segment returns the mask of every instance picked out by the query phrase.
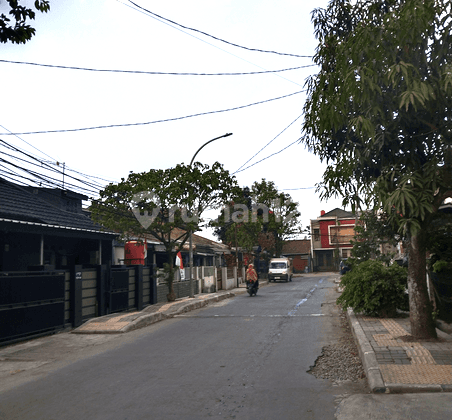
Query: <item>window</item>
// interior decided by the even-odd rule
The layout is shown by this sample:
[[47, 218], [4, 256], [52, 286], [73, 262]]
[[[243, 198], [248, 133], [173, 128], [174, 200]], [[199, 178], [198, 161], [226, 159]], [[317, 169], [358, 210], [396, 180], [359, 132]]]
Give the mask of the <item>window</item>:
[[270, 269], [285, 269], [287, 268], [286, 263], [282, 262], [273, 262], [271, 263], [270, 264]]
[[314, 234], [314, 241], [320, 241], [320, 229], [315, 229], [313, 230]]

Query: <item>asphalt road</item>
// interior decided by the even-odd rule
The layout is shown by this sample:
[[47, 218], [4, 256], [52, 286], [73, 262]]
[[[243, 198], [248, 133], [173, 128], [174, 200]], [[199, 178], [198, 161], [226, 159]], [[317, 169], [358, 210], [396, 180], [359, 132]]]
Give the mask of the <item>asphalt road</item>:
[[332, 304], [337, 296], [334, 290], [333, 276], [314, 275], [296, 278], [290, 283], [273, 283], [260, 289], [257, 296], [240, 295], [220, 302], [144, 329], [119, 345], [106, 347], [103, 351], [86, 352], [86, 357], [80, 355], [73, 361], [19, 385], [0, 394], [0, 420], [67, 419], [113, 420], [158, 419], [282, 419], [333, 419], [337, 406], [348, 391], [335, 386], [331, 382], [317, 379], [307, 372], [321, 353], [322, 347], [335, 341], [339, 332], [337, 319]]

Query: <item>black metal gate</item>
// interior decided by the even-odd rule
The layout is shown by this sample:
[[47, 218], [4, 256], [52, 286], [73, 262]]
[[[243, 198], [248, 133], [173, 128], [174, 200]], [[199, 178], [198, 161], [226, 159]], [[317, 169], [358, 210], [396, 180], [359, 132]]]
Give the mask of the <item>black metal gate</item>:
[[109, 304], [109, 313], [121, 311], [128, 310], [129, 302], [129, 272], [128, 268], [112, 268], [110, 274]]
[[42, 272], [0, 272], [0, 343], [17, 340], [30, 335], [50, 332], [64, 328], [65, 282], [65, 272], [58, 272], [46, 271]]

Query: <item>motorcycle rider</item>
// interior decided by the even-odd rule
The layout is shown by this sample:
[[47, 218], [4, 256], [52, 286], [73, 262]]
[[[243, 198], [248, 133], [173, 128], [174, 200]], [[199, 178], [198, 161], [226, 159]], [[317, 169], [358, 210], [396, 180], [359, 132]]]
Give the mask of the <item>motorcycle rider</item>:
[[249, 264], [248, 268], [246, 272], [246, 281], [250, 283], [251, 283], [252, 287], [256, 289], [258, 288], [259, 284], [258, 275], [255, 269], [253, 264]]

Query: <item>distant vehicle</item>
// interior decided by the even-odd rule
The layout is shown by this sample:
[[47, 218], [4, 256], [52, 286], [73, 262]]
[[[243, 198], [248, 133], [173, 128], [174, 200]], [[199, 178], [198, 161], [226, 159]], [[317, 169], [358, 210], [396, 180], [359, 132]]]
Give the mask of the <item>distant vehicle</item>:
[[342, 275], [349, 271], [350, 271], [350, 267], [346, 265], [347, 261], [345, 258], [345, 260], [341, 260], [340, 265], [340, 274]]
[[292, 280], [293, 270], [292, 265], [292, 261], [288, 258], [274, 258], [269, 261], [268, 278], [269, 282], [273, 281], [274, 282], [278, 280], [283, 280], [287, 282]]

